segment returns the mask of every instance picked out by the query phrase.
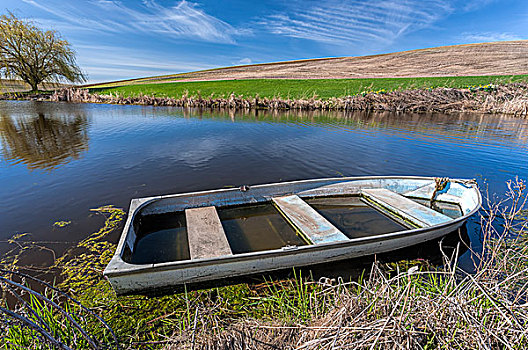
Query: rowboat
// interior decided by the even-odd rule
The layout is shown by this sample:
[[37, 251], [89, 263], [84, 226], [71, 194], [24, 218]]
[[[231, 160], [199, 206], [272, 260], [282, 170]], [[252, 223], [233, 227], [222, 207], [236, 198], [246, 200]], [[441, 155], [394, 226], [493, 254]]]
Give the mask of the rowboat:
[[474, 180], [444, 179], [425, 177], [379, 176], [375, 177], [347, 177], [306, 180], [132, 199], [127, 219], [115, 253], [104, 272], [117, 294], [150, 293], [198, 283], [341, 260], [391, 251], [439, 238], [457, 229], [481, 207], [481, 195]]

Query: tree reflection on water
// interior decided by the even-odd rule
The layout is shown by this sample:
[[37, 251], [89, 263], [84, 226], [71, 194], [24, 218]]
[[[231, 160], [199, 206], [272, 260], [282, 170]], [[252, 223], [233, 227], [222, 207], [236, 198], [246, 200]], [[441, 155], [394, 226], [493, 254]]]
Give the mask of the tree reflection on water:
[[22, 163], [32, 170], [36, 169], [51, 170], [69, 162], [73, 159], [78, 159], [84, 151], [88, 150], [89, 137], [87, 131], [89, 123], [87, 117], [83, 113], [67, 116], [51, 116], [40, 113], [36, 116], [15, 118], [7, 115], [0, 114], [0, 139], [2, 143], [1, 152], [5, 160], [15, 164]]

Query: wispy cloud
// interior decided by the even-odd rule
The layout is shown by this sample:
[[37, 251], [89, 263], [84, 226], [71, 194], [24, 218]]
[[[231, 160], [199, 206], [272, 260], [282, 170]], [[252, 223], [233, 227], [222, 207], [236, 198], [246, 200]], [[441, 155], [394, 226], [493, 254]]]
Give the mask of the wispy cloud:
[[[235, 65], [309, 57], [368, 54], [390, 50], [408, 49], [422, 43], [429, 45], [457, 42], [476, 42], [521, 39], [526, 33], [525, 26], [519, 23], [526, 14], [514, 13], [511, 20], [502, 18], [494, 26], [473, 32], [479, 16], [490, 17], [497, 8], [489, 5], [499, 0], [298, 0], [268, 0], [263, 4], [241, 6], [210, 0], [0, 0], [11, 4], [8, 8], [22, 8], [24, 17], [33, 18], [45, 28], [57, 29], [70, 41], [77, 52], [78, 62], [89, 75], [91, 81], [110, 80], [121, 78], [165, 74], [203, 69], [231, 64]], [[518, 22], [516, 26], [512, 24], [513, 19]]]
[[[66, 2], [58, 2], [55, 0], [46, 1], [38, 0], [22, 0], [22, 1], [54, 16], [56, 18], [48, 21], [54, 23], [54, 27], [67, 27], [70, 25], [74, 25], [77, 30], [90, 31], [95, 31], [116, 32], [120, 30], [125, 30], [127, 27], [117, 21], [109, 21], [103, 18], [99, 19], [98, 16], [93, 16], [94, 8], [76, 7]], [[42, 23], [42, 19], [38, 21]]]
[[162, 6], [154, 0], [144, 0], [134, 7], [127, 3], [115, 0], [92, 0], [83, 6], [73, 6], [62, 1], [52, 0], [23, 0], [24, 2], [49, 13], [67, 23], [74, 24], [80, 29], [90, 31], [100, 31], [110, 33], [138, 32], [175, 38], [185, 38], [208, 42], [229, 43], [235, 43], [235, 37], [242, 35], [247, 35], [251, 33], [248, 29], [239, 29], [207, 13], [196, 4], [185, 0], [177, 2], [172, 6]]
[[508, 41], [519, 40], [527, 39], [513, 33], [503, 32], [482, 32], [478, 33], [463, 33], [460, 38], [465, 42], [470, 42], [474, 43], [485, 42]]
[[473, 11], [478, 10], [487, 6], [492, 3], [498, 1], [496, 0], [466, 0], [462, 8], [465, 11]]
[[[106, 0], [85, 0], [78, 3], [59, 0], [22, 0], [37, 10], [40, 15], [34, 20], [46, 28], [56, 29], [67, 34], [77, 52], [78, 62], [87, 74], [90, 82], [113, 79], [167, 74], [212, 68], [211, 56], [193, 57], [187, 54], [174, 55], [174, 50], [169, 45], [159, 47], [154, 52], [152, 48], [137, 46], [130, 48], [130, 39], [142, 35], [141, 40], [152, 36], [152, 41], [170, 43], [170, 39], [210, 43], [234, 44], [239, 36], [251, 34], [247, 29], [238, 29], [206, 12], [196, 4], [188, 1], [175, 1], [169, 6], [163, 6], [155, 0], [128, 1]], [[100, 44], [106, 42], [107, 46]]]
[[77, 45], [76, 47], [79, 54], [79, 63], [88, 73], [89, 82], [95, 82], [105, 80], [105, 76], [113, 76], [113, 79], [139, 77], [158, 75], [171, 74], [205, 69], [215, 67], [211, 64], [198, 62], [197, 60], [187, 60], [178, 59], [158, 53], [154, 58], [151, 53], [135, 49], [131, 49], [100, 45]]
[[258, 23], [264, 28], [268, 28], [272, 33], [292, 37], [340, 45], [351, 43], [365, 42], [370, 40], [385, 43], [391, 43], [403, 34], [421, 29], [429, 26], [452, 11], [452, 7], [447, 0], [413, 0], [399, 1], [395, 0], [365, 1], [352, 1], [335, 1], [322, 4], [320, 3], [307, 2], [303, 4], [293, 1], [290, 10], [285, 13], [277, 13], [271, 15]]

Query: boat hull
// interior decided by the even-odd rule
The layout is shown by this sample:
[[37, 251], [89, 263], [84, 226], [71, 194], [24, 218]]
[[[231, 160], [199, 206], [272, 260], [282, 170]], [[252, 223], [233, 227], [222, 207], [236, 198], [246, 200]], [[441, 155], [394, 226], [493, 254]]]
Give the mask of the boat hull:
[[148, 293], [154, 293], [161, 290], [168, 290], [172, 287], [185, 284], [206, 282], [279, 270], [289, 267], [300, 267], [355, 258], [392, 251], [440, 238], [459, 228], [463, 223], [459, 222], [439, 229], [434, 229], [418, 233], [408, 232], [400, 237], [383, 238], [381, 236], [367, 242], [352, 241], [324, 247], [312, 246], [302, 249], [297, 249], [289, 251], [280, 251], [273, 254], [267, 254], [260, 256], [254, 256], [234, 257], [233, 259], [210, 262], [196, 263], [192, 266], [177, 268], [160, 264], [145, 271], [121, 275], [115, 274], [109, 278], [114, 288], [118, 294]]
[[[178, 287], [187, 284], [193, 284], [241, 276], [251, 275], [288, 268], [308, 266], [387, 252], [411, 246], [442, 237], [460, 228], [468, 218], [476, 212], [481, 204], [480, 193], [472, 183], [467, 189], [472, 191], [471, 203], [467, 205], [462, 216], [446, 223], [429, 227], [412, 229], [378, 235], [322, 244], [293, 247], [257, 252], [253, 252], [213, 258], [152, 264], [135, 265], [127, 263], [121, 257], [127, 243], [134, 239], [133, 226], [133, 218], [142, 208], [156, 212], [209, 205], [218, 205], [218, 201], [231, 204], [240, 194], [233, 190], [222, 190], [133, 200], [127, 222], [115, 255], [104, 273], [111, 283], [117, 294], [153, 293]], [[398, 181], [408, 179], [413, 185], [401, 191], [411, 191], [435, 179], [415, 177], [377, 177], [373, 178], [348, 178], [313, 180], [293, 182], [285, 189], [284, 184], [257, 186], [257, 190], [271, 195], [287, 193], [296, 193], [307, 196], [341, 195], [352, 193], [362, 186], [373, 187], [383, 187]], [[265, 195], [255, 195], [249, 203], [262, 201], [270, 197]], [[339, 187], [339, 183], [351, 184], [345, 192]], [[153, 203], [161, 203], [158, 207], [147, 207]], [[167, 202], [159, 201], [168, 198]], [[233, 193], [232, 197], [226, 194]], [[399, 184], [391, 188], [397, 188]]]

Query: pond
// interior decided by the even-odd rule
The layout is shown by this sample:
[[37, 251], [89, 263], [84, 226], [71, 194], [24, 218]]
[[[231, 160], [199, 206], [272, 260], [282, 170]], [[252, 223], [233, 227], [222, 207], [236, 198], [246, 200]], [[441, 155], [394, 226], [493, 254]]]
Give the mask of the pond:
[[[506, 181], [515, 177], [528, 178], [528, 121], [507, 116], [467, 114], [415, 114], [334, 112], [206, 111], [159, 107], [56, 103], [24, 101], [0, 101], [0, 255], [12, 247], [6, 241], [16, 233], [28, 233], [31, 240], [43, 242], [58, 254], [100, 228], [105, 218], [93, 214], [90, 209], [110, 204], [127, 209], [132, 198], [236, 186], [325, 177], [375, 175], [449, 176], [455, 178], [474, 178], [491, 193], [504, 194]], [[474, 246], [479, 244], [479, 216], [474, 216], [468, 224], [468, 234]], [[65, 226], [54, 225], [57, 221], [71, 222]], [[117, 241], [119, 232], [115, 232], [110, 239]]]

